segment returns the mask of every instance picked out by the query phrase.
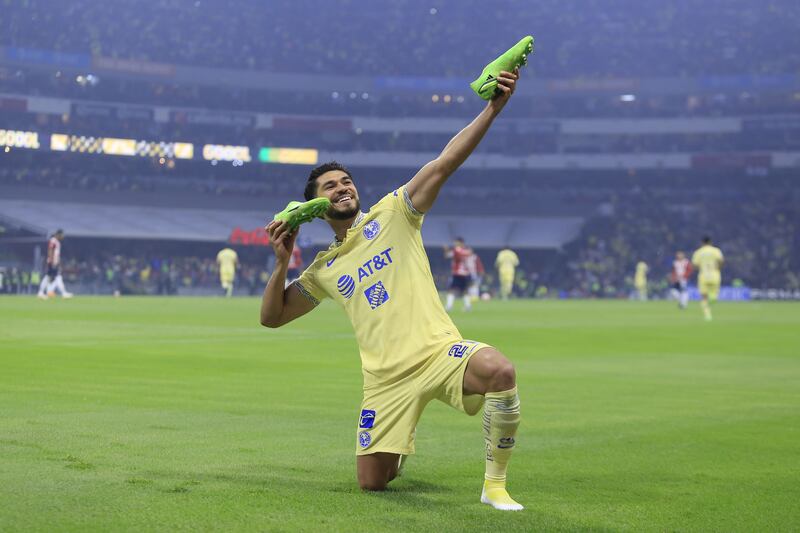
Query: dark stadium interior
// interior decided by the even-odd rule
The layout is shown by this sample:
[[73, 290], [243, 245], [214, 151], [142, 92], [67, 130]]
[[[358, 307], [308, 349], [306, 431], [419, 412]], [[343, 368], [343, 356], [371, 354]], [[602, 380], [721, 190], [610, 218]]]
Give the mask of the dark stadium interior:
[[[183, 209], [212, 209], [230, 213], [230, 230], [238, 226], [237, 211], [262, 212], [264, 222], [288, 200], [299, 198], [310, 165], [259, 162], [260, 146], [318, 149], [320, 160], [336, 157], [351, 166], [365, 206], [402, 184], [481, 108], [467, 85], [483, 63], [534, 27], [537, 47], [515, 99], [465, 167], [451, 179], [431, 214], [431, 226], [438, 229], [448, 217], [516, 217], [535, 225], [543, 216], [581, 223], [554, 244], [533, 236], [516, 241], [523, 262], [516, 291], [519, 296], [627, 297], [635, 263], [648, 261], [655, 290], [665, 292], [670, 259], [677, 249], [692, 250], [703, 233], [711, 233], [728, 256], [727, 279], [754, 288], [800, 289], [800, 31], [800, 9], [795, 2], [776, 0], [766, 10], [744, 0], [697, 2], [669, 0], [649, 9], [635, 9], [632, 2], [539, 2], [524, 6], [502, 1], [486, 12], [481, 2], [393, 2], [389, 5], [340, 2], [337, 10], [319, 10], [311, 0], [271, 2], [267, 11], [255, 0], [237, 2], [234, 10], [218, 2], [135, 1], [123, 3], [76, 0], [56, 11], [44, 0], [2, 0], [0, 24], [0, 130], [38, 134], [38, 149], [7, 138], [0, 149], [0, 265], [6, 272], [5, 291], [22, 284], [22, 273], [37, 269], [32, 250], [51, 230], [17, 218], [8, 208], [28, 202]], [[163, 276], [184, 290], [215, 287], [213, 255], [225, 240], [180, 241], [167, 229], [149, 239], [124, 239], [96, 232], [69, 236], [64, 275], [87, 292], [107, 293], [124, 276], [127, 292], [163, 292]], [[91, 153], [87, 139], [98, 138], [193, 143], [193, 157], [181, 158], [166, 154], [136, 157]], [[270, 268], [269, 248], [238, 246], [245, 269], [239, 292], [252, 294]], [[202, 150], [205, 144], [248, 147], [250, 160], [210, 160]], [[439, 250], [447, 236], [428, 244], [432, 267], [443, 287], [448, 265]], [[491, 243], [486, 237], [475, 248], [488, 266], [505, 242]], [[81, 136], [69, 148], [53, 149], [51, 135]], [[326, 244], [313, 234], [305, 258]], [[474, 33], [513, 36], [490, 42]], [[491, 274], [484, 281], [485, 292], [494, 291]], [[358, 36], [336, 28], [359, 27]]]

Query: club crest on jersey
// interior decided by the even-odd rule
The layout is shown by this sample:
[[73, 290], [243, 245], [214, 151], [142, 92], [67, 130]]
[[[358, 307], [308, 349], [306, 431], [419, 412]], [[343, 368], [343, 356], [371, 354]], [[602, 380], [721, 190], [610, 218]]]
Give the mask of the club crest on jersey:
[[373, 310], [389, 300], [389, 296], [387, 290], [380, 281], [365, 290], [364, 294], [370, 306]]
[[349, 299], [353, 294], [355, 290], [355, 280], [351, 276], [347, 275], [342, 275], [338, 280], [337, 284], [337, 288], [340, 293], [344, 298]]
[[376, 411], [374, 410], [362, 409], [359, 422], [359, 428], [364, 429], [371, 429], [374, 424]]
[[366, 239], [371, 240], [377, 236], [381, 230], [381, 226], [377, 220], [372, 220], [365, 225], [363, 230], [363, 234]]
[[358, 437], [359, 445], [363, 448], [365, 448], [369, 446], [371, 442], [371, 436], [369, 432], [367, 431], [363, 431], [359, 433]]

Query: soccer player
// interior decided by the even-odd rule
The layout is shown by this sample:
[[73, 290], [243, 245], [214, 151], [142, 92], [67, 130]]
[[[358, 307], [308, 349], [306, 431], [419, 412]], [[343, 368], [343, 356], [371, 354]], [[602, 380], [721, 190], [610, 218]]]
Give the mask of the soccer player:
[[71, 298], [74, 295], [66, 290], [64, 284], [60, 271], [61, 263], [61, 242], [65, 237], [63, 229], [59, 229], [49, 238], [46, 265], [46, 274], [43, 278], [40, 285], [37, 297], [41, 299], [47, 299], [55, 296], [57, 290], [64, 299]]
[[328, 249], [319, 253], [297, 281], [284, 288], [289, 259], [298, 232], [289, 232], [287, 222], [273, 221], [266, 227], [277, 259], [275, 269], [265, 289], [261, 309], [261, 324], [277, 328], [313, 310], [321, 300], [329, 297], [344, 309], [351, 321], [360, 350], [363, 373], [363, 399], [354, 435], [357, 458], [357, 475], [360, 488], [381, 492], [396, 475], [404, 457], [415, 452], [415, 428], [425, 406], [434, 398], [472, 416], [484, 405], [485, 475], [481, 501], [503, 511], [523, 509], [506, 491], [506, 474], [520, 419], [520, 408], [514, 366], [500, 351], [484, 343], [463, 339], [441, 304], [421, 237], [424, 214], [431, 209], [442, 186], [474, 150], [513, 93], [519, 73], [501, 73], [498, 82], [499, 91], [478, 116], [449, 142], [440, 155], [421, 169], [409, 182], [386, 195], [366, 213], [361, 211], [358, 192], [348, 169], [333, 161], [312, 170], [305, 188], [306, 201], [322, 195], [332, 202], [324, 216], [336, 238]]
[[288, 264], [287, 277], [287, 285], [294, 281], [299, 277], [304, 265], [302, 257], [302, 249], [296, 242], [295, 244]]
[[471, 310], [471, 301], [468, 291], [469, 286], [471, 282], [471, 274], [469, 268], [469, 258], [474, 252], [465, 245], [463, 237], [456, 237], [454, 241], [454, 247], [451, 249], [445, 246], [445, 257], [451, 259], [451, 280], [447, 298], [446, 309], [448, 312], [452, 310], [456, 295], [462, 297], [465, 311]]
[[507, 247], [498, 252], [495, 263], [498, 272], [500, 284], [500, 295], [503, 300], [507, 300], [512, 292], [515, 273], [515, 269], [519, 264], [519, 259], [516, 253]]
[[221, 287], [225, 291], [225, 297], [231, 297], [234, 285], [236, 269], [239, 266], [238, 255], [232, 248], [226, 247], [218, 252], [216, 259], [219, 268], [219, 272]]
[[688, 304], [688, 292], [687, 288], [689, 278], [692, 272], [692, 266], [690, 262], [682, 251], [678, 251], [673, 262], [672, 270], [670, 278], [672, 285], [671, 291], [674, 298], [678, 301], [680, 309], [685, 309]]
[[721, 281], [721, 268], [724, 262], [724, 258], [720, 249], [712, 245], [711, 237], [705, 235], [702, 240], [702, 246], [694, 252], [691, 263], [698, 268], [698, 287], [701, 297], [701, 306], [705, 320], [712, 321], [712, 316], [710, 304], [718, 299]]
[[485, 271], [482, 261], [477, 253], [473, 249], [471, 254], [467, 259], [467, 267], [470, 274], [470, 283], [468, 289], [468, 295], [472, 301], [480, 298], [480, 288]]
[[647, 273], [649, 269], [648, 265], [643, 261], [639, 261], [637, 264], [634, 279], [634, 285], [637, 291], [639, 300], [643, 301], [647, 301]]

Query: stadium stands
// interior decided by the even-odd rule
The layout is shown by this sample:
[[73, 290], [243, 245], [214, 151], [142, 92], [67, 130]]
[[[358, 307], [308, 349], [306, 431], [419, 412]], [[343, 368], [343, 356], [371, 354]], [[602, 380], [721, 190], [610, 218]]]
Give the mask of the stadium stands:
[[[263, 148], [303, 148], [319, 162], [337, 158], [353, 169], [365, 207], [405, 181], [477, 112], [481, 103], [465, 86], [477, 67], [507, 44], [472, 38], [474, 12], [483, 12], [481, 34], [536, 34], [537, 50], [513, 103], [474, 155], [446, 187], [426, 223], [426, 241], [435, 248], [460, 233], [487, 256], [504, 243], [526, 250], [522, 258], [529, 294], [539, 285], [558, 295], [625, 296], [634, 263], [644, 255], [659, 277], [675, 247], [691, 248], [703, 230], [714, 234], [732, 259], [725, 273], [755, 287], [798, 287], [798, 186], [792, 176], [800, 166], [799, 8], [792, 2], [778, 0], [765, 9], [740, 0], [702, 4], [671, 0], [652, 9], [624, 2], [586, 3], [544, 1], [509, 15], [514, 3], [500, 1], [488, 12], [472, 0], [452, 6], [400, 0], [389, 8], [345, 2], [341, 10], [315, 10], [311, 1], [274, 2], [268, 12], [256, 0], [239, 1], [233, 11], [208, 2], [136, 1], [121, 5], [78, 0], [56, 14], [43, 0], [3, 1], [0, 30], [0, 134], [0, 217], [24, 233], [23, 240], [63, 224], [76, 242], [137, 238], [128, 256], [137, 262], [147, 241], [225, 242], [234, 227], [257, 228], [273, 212], [298, 195], [311, 163], [283, 164], [262, 161]], [[13, 244], [0, 253], [0, 265], [29, 268], [29, 244]], [[307, 231], [313, 245], [321, 246], [330, 238], [321, 227]], [[774, 35], [793, 46], [776, 53]], [[746, 204], [747, 222], [726, 230], [742, 213]], [[714, 33], [704, 32], [713, 15]], [[175, 143], [185, 143], [180, 158]], [[181, 256], [196, 257], [188, 247]]]
[[[257, 0], [239, 1], [232, 10], [215, 2], [133, 1], [122, 4], [78, 0], [55, 12], [45, 0], [29, 0], [23, 3], [5, 0], [0, 45], [155, 62], [263, 70], [335, 74], [428, 75], [434, 73], [465, 78], [475, 74], [474, 58], [489, 59], [514, 42], [491, 42], [473, 35], [523, 35], [535, 31], [537, 39], [536, 75], [543, 77], [571, 77], [575, 75], [609, 77], [796, 72], [800, 64], [800, 13], [795, 2], [784, 0], [771, 2], [768, 10], [746, 0], [715, 0], [698, 4], [684, 0], [666, 0], [655, 7], [623, 1], [585, 3], [580, 0], [535, 2], [520, 9], [518, 4], [500, 0], [487, 9], [484, 3], [466, 0], [451, 5], [398, 0], [389, 6], [344, 1], [337, 10], [316, 9], [320, 2], [310, 0], [274, 1], [266, 11]], [[475, 13], [481, 13], [481, 29], [473, 28]]]

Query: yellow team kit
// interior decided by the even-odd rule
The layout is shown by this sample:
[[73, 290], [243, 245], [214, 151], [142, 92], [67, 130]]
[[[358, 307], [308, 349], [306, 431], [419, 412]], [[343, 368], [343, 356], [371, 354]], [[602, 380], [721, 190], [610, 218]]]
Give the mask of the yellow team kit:
[[360, 350], [364, 382], [364, 397], [357, 426], [356, 450], [360, 454], [387, 452], [405, 454], [414, 453], [414, 429], [424, 407], [431, 399], [438, 399], [469, 414], [475, 414], [482, 406], [483, 396], [462, 397], [463, 377], [469, 357], [487, 345], [464, 340], [441, 304], [422, 241], [420, 230], [424, 216], [415, 210], [404, 187], [385, 196], [364, 215], [358, 217], [342, 243], [334, 243], [329, 249], [319, 253], [294, 285], [314, 303], [329, 297], [344, 309], [352, 323]]
[[723, 255], [720, 249], [711, 245], [704, 245], [693, 253], [692, 262], [698, 269], [698, 289], [701, 295], [705, 295], [712, 300], [716, 300], [719, 295], [721, 280], [720, 266], [724, 259]]

